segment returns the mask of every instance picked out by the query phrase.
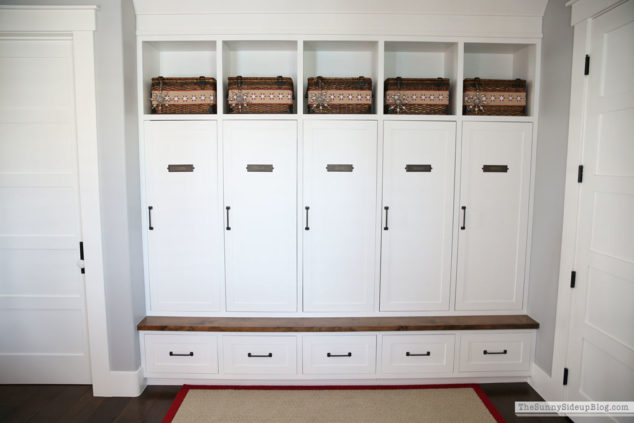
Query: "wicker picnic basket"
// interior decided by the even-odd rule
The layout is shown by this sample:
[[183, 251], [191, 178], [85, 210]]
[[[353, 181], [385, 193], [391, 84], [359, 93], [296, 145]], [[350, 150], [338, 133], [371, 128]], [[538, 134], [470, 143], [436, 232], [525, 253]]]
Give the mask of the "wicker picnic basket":
[[216, 79], [209, 77], [165, 78], [160, 76], [152, 79], [151, 88], [151, 109], [152, 113], [163, 114], [211, 114], [216, 113]]
[[293, 113], [294, 95], [294, 91], [293, 82], [291, 78], [279, 76], [277, 77], [247, 77], [237, 76], [228, 78], [227, 109], [227, 113], [260, 114]]
[[497, 115], [524, 116], [526, 113], [526, 104], [527, 94], [526, 81], [521, 79], [509, 80], [503, 80], [474, 78], [464, 80], [464, 92], [463, 115]]
[[372, 107], [372, 79], [361, 76], [356, 78], [326, 78], [318, 76], [308, 78], [306, 99], [307, 98], [308, 113], [341, 114], [366, 114], [371, 113]]
[[404, 78], [399, 77], [386, 79], [384, 85], [384, 95], [385, 99], [384, 112], [387, 114], [449, 114], [449, 93], [450, 83], [449, 79], [443, 78]]

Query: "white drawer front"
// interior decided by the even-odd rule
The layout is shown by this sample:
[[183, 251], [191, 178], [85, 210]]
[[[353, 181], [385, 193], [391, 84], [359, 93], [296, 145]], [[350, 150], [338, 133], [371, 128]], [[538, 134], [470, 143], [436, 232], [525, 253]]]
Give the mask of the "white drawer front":
[[267, 374], [297, 374], [297, 336], [223, 336], [223, 370], [225, 374], [252, 374], [256, 375]]
[[144, 336], [146, 373], [150, 374], [161, 373], [198, 374], [213, 374], [218, 373], [217, 337], [212, 335], [147, 334]]
[[434, 373], [441, 372], [450, 373], [453, 371], [455, 335], [385, 335], [382, 339], [382, 373], [396, 373], [405, 376], [416, 376], [421, 373]]
[[461, 334], [460, 361], [459, 369], [464, 372], [475, 371], [525, 371], [529, 370], [530, 362], [530, 355], [533, 337], [531, 333], [505, 333], [501, 334]]
[[344, 335], [342, 336], [305, 336], [303, 340], [303, 374], [375, 374], [376, 352], [376, 335]]

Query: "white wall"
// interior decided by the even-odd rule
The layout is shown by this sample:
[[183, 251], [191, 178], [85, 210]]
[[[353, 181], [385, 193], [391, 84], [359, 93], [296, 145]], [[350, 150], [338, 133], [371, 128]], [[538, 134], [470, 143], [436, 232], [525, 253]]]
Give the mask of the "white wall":
[[143, 277], [139, 191], [138, 141], [136, 113], [136, 82], [135, 19], [131, 0], [0, 0], [0, 4], [41, 5], [98, 5], [97, 16], [97, 30], [95, 34], [95, 55], [98, 141], [104, 267], [111, 370], [135, 370], [141, 365], [136, 324], [145, 312], [143, 288]]
[[528, 314], [540, 323], [540, 328], [537, 333], [535, 363], [548, 374], [552, 372], [553, 352], [563, 214], [563, 206], [567, 147], [573, 31], [570, 25], [570, 8], [565, 6], [565, 0], [549, 0], [543, 20], [542, 63], [539, 124], [538, 131], [531, 260], [530, 265], [530, 287], [528, 303]]

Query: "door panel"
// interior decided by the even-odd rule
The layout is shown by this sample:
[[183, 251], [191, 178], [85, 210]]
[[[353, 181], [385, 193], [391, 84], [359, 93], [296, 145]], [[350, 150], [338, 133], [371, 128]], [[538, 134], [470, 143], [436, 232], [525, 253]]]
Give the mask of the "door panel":
[[460, 229], [459, 238], [456, 304], [456, 310], [518, 310], [522, 308], [526, 245], [532, 135], [530, 123], [500, 123], [466, 122], [463, 126]]
[[224, 122], [225, 217], [225, 228], [226, 250], [227, 275], [226, 284], [227, 311], [297, 311], [297, 210], [297, 123], [287, 121], [264, 122]]
[[375, 276], [376, 186], [377, 122], [368, 121], [349, 121], [345, 122], [325, 121], [307, 121], [304, 125], [304, 206], [308, 208], [308, 220], [304, 225], [309, 229], [303, 231], [304, 275], [304, 311], [369, 311], [373, 309]]
[[147, 211], [151, 223], [146, 230], [148, 239], [148, 259], [151, 307], [151, 311], [218, 311], [221, 306], [220, 288], [224, 275], [217, 158], [216, 123], [203, 121], [156, 121], [145, 123]]
[[57, 383], [86, 384], [91, 382], [85, 303], [84, 280], [77, 265], [81, 240], [75, 119], [72, 40], [56, 39], [0, 38], [0, 121], [0, 340], [0, 383]]
[[383, 215], [381, 283], [381, 311], [392, 311], [448, 310], [451, 269], [451, 244], [452, 236], [455, 145], [455, 123], [421, 122], [385, 122], [384, 127]]
[[[632, 169], [634, 154], [632, 139], [634, 112], [634, 50], [630, 47], [634, 35], [634, 2], [629, 1], [590, 21], [591, 40], [590, 51], [592, 62], [588, 82], [587, 111], [582, 162], [584, 169], [583, 183], [579, 185], [580, 191], [575, 268], [577, 275], [575, 288], [572, 292], [572, 312], [567, 364], [570, 370], [567, 394], [569, 400], [616, 401], [634, 401], [634, 339], [632, 325], [634, 318], [634, 224], [632, 218], [634, 211], [634, 181]], [[604, 421], [631, 421], [631, 417], [615, 417]], [[596, 416], [587, 421], [600, 421]], [[575, 421], [585, 421], [576, 416]]]

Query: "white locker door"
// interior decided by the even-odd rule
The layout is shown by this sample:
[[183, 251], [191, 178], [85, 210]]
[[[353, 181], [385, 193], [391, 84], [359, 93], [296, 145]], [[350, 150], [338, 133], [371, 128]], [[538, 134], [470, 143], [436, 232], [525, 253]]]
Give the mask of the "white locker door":
[[227, 274], [226, 282], [227, 311], [297, 311], [297, 123], [293, 121], [270, 121], [266, 122], [250, 121], [224, 122], [223, 138], [225, 183], [225, 229]]
[[455, 122], [385, 122], [384, 127], [382, 255], [381, 276], [381, 311], [405, 311], [448, 310], [450, 290], [455, 148]]
[[456, 310], [518, 310], [522, 309], [525, 264], [532, 136], [532, 125], [528, 123], [507, 123], [465, 122], [463, 126], [461, 190], [459, 222], [459, 238], [456, 303]]
[[307, 121], [304, 125], [304, 197], [305, 227], [303, 240], [304, 268], [304, 310], [314, 312], [339, 311], [372, 311], [374, 301], [376, 229], [376, 210], [377, 123], [372, 121]]
[[146, 179], [147, 203], [147, 247], [151, 311], [218, 311], [221, 307], [221, 288], [224, 275], [220, 194], [218, 186], [217, 135], [216, 122], [202, 121], [154, 121], [145, 123]]

